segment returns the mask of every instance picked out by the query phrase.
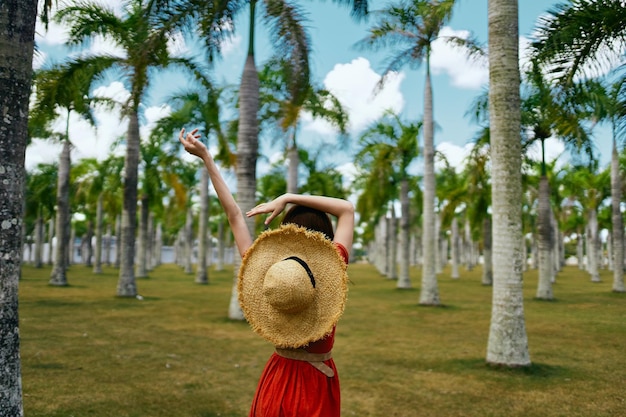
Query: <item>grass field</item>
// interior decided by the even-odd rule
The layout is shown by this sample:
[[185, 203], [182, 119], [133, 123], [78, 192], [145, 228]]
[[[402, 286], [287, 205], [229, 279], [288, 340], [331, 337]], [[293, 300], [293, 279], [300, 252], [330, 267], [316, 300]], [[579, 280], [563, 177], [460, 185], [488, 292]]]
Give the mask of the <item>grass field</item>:
[[[525, 275], [525, 313], [532, 365], [529, 369], [498, 369], [487, 366], [484, 361], [489, 327], [491, 288], [480, 285], [480, 269], [463, 273], [459, 280], [451, 280], [446, 270], [439, 277], [439, 290], [444, 307], [418, 307], [420, 272], [412, 269], [413, 290], [396, 290], [394, 282], [382, 278], [370, 265], [349, 265], [351, 282], [347, 307], [337, 331], [334, 353], [342, 388], [342, 416], [368, 417], [452, 416], [483, 417], [575, 417], [626, 416], [626, 294], [611, 293], [611, 272], [602, 270], [603, 283], [591, 284], [588, 275], [571, 266], [558, 274], [554, 290], [556, 302], [535, 301], [536, 271]], [[20, 290], [21, 348], [24, 403], [26, 417], [82, 417], [86, 416], [135, 417], [246, 417], [261, 370], [273, 347], [252, 332], [246, 323], [229, 321], [226, 316], [230, 297], [233, 271], [210, 272], [210, 286], [198, 286], [175, 265], [164, 265], [136, 283], [144, 300], [116, 298], [117, 271], [108, 268], [103, 275], [93, 275], [90, 269], [76, 264], [67, 275], [70, 286], [62, 288], [47, 285], [50, 270], [24, 266]]]

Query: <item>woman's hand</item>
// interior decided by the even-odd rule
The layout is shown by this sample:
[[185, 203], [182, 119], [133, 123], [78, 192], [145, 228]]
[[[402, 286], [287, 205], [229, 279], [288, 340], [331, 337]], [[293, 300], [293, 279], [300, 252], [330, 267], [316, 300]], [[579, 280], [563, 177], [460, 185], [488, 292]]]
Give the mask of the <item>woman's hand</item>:
[[196, 156], [202, 158], [208, 154], [208, 150], [204, 144], [198, 140], [201, 136], [198, 132], [197, 128], [193, 130], [185, 135], [185, 130], [186, 129], [182, 128], [179, 135], [179, 140], [183, 145], [185, 150], [189, 153]]
[[253, 208], [246, 213], [247, 217], [251, 217], [259, 214], [270, 213], [270, 214], [263, 223], [267, 225], [277, 216], [283, 211], [287, 203], [286, 194], [277, 198], [272, 201], [266, 203], [262, 203]]

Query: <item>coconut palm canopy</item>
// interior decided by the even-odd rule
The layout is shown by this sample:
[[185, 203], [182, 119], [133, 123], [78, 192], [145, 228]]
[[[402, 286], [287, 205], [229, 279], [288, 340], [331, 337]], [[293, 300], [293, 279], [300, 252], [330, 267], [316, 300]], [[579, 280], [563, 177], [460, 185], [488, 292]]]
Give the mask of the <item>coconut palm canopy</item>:
[[[349, 113], [349, 132], [354, 136], [389, 109], [415, 117], [421, 116], [423, 80], [418, 71], [403, 67], [401, 78], [391, 78], [381, 94], [373, 100], [370, 92], [389, 63], [387, 53], [355, 50], [354, 44], [366, 35], [368, 26], [386, 2], [369, 1], [370, 18], [359, 20], [351, 18], [352, 6], [348, 2], [312, 1], [300, 4], [305, 27], [311, 42], [311, 76], [315, 85], [329, 90], [340, 99]], [[461, 148], [473, 138], [473, 123], [465, 114], [470, 102], [487, 82], [486, 67], [473, 59], [465, 58], [462, 51], [439, 41], [433, 48], [433, 82], [435, 86], [436, 123], [441, 127], [436, 131], [435, 146], [447, 149], [448, 156], [465, 154]], [[224, 41], [218, 53], [213, 54], [214, 81], [238, 87], [247, 50], [247, 11], [241, 6], [234, 28], [234, 37], [230, 37], [230, 26], [221, 31]], [[486, 44], [486, 10], [487, 0], [476, 2], [459, 1], [454, 7], [451, 20], [443, 29], [445, 35], [469, 36], [465, 31], [471, 32], [480, 42]], [[164, 74], [156, 75], [144, 103], [147, 112], [142, 124], [149, 123], [165, 111], [161, 106], [170, 97], [189, 85], [190, 76], [168, 71]], [[47, 32], [42, 24], [38, 25], [37, 45], [40, 55], [35, 57], [35, 62], [59, 62], [69, 53], [76, 54], [76, 48], [69, 50], [61, 46], [66, 37], [52, 18]], [[90, 140], [75, 144], [80, 155], [95, 156], [109, 151], [108, 145], [125, 133], [107, 110], [95, 112], [100, 121], [97, 144]], [[563, 2], [551, 0], [520, 2], [520, 36], [531, 41], [537, 19]], [[338, 135], [338, 129], [328, 128], [324, 122], [311, 126], [305, 113], [298, 135], [298, 143], [311, 152], [317, 150], [306, 145], [321, 140], [333, 142]], [[259, 70], [274, 54], [261, 2], [257, 2], [257, 18], [256, 57]], [[193, 51], [193, 56], [201, 62], [208, 62], [205, 53], [194, 46], [205, 42], [200, 40], [193, 44], [178, 34], [170, 44], [170, 48], [178, 52]], [[53, 162], [52, 158], [45, 160], [50, 144], [36, 140], [27, 153], [27, 163], [30, 168], [40, 162]], [[600, 157], [603, 166], [610, 160], [611, 136], [608, 127], [601, 125], [595, 133], [599, 138]], [[100, 90], [118, 96], [129, 93], [128, 87], [122, 88], [117, 77], [109, 77], [101, 81]], [[97, 38], [88, 46], [93, 50], [103, 48], [110, 53], [118, 52], [110, 44]], [[342, 152], [335, 155], [342, 163], [351, 159], [350, 153]], [[279, 152], [286, 142], [281, 138], [269, 152]], [[77, 134], [83, 131], [83, 125], [77, 125], [71, 130]], [[459, 156], [450, 158], [451, 163], [458, 165]], [[106, 3], [114, 6], [124, 3], [119, 0]], [[446, 112], [437, 112], [437, 107], [445, 107]], [[267, 144], [261, 140], [262, 152]], [[267, 166], [263, 161], [259, 161], [260, 167]], [[218, 36], [213, 42], [223, 41]], [[522, 41], [522, 49], [527, 47]]]

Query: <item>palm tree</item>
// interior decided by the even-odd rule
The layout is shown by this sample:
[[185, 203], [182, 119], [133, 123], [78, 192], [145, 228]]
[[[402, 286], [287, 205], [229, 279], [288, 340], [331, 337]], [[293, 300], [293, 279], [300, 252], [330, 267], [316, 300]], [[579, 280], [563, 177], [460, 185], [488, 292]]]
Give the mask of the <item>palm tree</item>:
[[[94, 229], [92, 220], [95, 214], [95, 227], [96, 245], [93, 266], [93, 272], [97, 274], [102, 273], [101, 263], [102, 257], [102, 239], [103, 235], [102, 230], [103, 221], [104, 187], [106, 176], [105, 169], [106, 165], [99, 162], [94, 158], [83, 158], [77, 165], [73, 167], [72, 174], [75, 191], [74, 196], [81, 202], [88, 220], [88, 231], [87, 236], [89, 239]], [[87, 243], [88, 247], [91, 247], [90, 238]]]
[[[399, 197], [401, 210], [400, 227], [400, 248], [401, 252], [400, 273], [397, 284], [397, 288], [411, 288], [411, 282], [409, 277], [410, 251], [409, 231], [410, 227], [409, 198], [409, 186], [410, 182], [409, 167], [418, 155], [417, 139], [422, 126], [422, 122], [410, 123], [403, 123], [397, 114], [387, 112], [382, 118], [363, 132], [360, 138], [362, 149], [358, 152], [356, 159], [365, 171], [365, 183], [374, 186], [368, 190], [367, 197], [359, 198], [357, 205], [363, 208], [365, 214], [380, 214], [379, 210], [374, 209], [370, 203], [376, 201], [376, 205], [384, 205], [388, 202], [392, 202]], [[395, 263], [395, 255], [391, 261]]]
[[275, 58], [270, 60], [263, 68], [260, 74], [260, 82], [262, 97], [261, 120], [274, 120], [286, 137], [286, 153], [288, 162], [287, 192], [298, 193], [298, 176], [299, 158], [297, 142], [297, 134], [301, 118], [304, 112], [310, 113], [313, 117], [324, 120], [336, 127], [341, 135], [345, 135], [348, 121], [348, 117], [345, 110], [340, 102], [331, 92], [320, 87], [308, 84], [300, 91], [294, 91], [288, 87], [292, 84], [293, 74], [289, 73], [291, 69], [287, 61]]
[[[618, 66], [613, 58], [622, 51], [626, 45], [626, 28], [623, 23], [626, 19], [626, 9], [622, 0], [573, 0], [572, 2], [560, 4], [549, 11], [547, 15], [540, 18], [533, 43], [533, 57], [548, 69], [565, 85], [571, 85], [577, 77], [592, 77], [601, 71], [616, 67], [623, 70], [623, 66]], [[620, 267], [619, 272], [614, 268], [614, 291], [623, 292], [623, 272]], [[617, 230], [620, 220], [617, 216], [620, 195], [616, 194], [612, 199], [614, 207], [613, 230]], [[613, 233], [613, 239], [619, 239], [623, 229], [619, 229], [617, 238]], [[615, 188], [618, 188], [618, 177], [614, 175]], [[616, 163], [612, 156], [612, 165]]]
[[[229, 139], [222, 128], [220, 104], [227, 89], [215, 87], [207, 77], [201, 77], [198, 84], [198, 88], [175, 95], [168, 100], [174, 104], [174, 110], [170, 115], [158, 121], [152, 135], [162, 136], [169, 139], [173, 132], [186, 125], [201, 126], [204, 133], [202, 140], [206, 140], [205, 145], [209, 147], [209, 137], [216, 136], [218, 149], [215, 159], [227, 166], [232, 166], [234, 162], [234, 156], [230, 148]], [[209, 284], [207, 265], [208, 239], [209, 221], [209, 189], [210, 181], [207, 169], [201, 166], [200, 199], [200, 205], [198, 235], [198, 258], [195, 282], [199, 284]]]
[[[492, 201], [491, 184], [491, 178], [488, 167], [490, 162], [489, 153], [489, 148], [484, 141], [478, 141], [476, 146], [472, 150], [465, 168], [465, 173], [467, 184], [467, 215], [470, 225], [473, 225], [475, 229], [481, 228], [483, 252], [483, 265], [482, 284], [488, 286], [493, 285], [493, 250], [492, 227], [492, 220], [489, 210]], [[488, 138], [488, 129], [482, 133]]]
[[32, 117], [37, 120], [42, 120], [49, 123], [58, 118], [57, 109], [61, 109], [66, 117], [64, 132], [52, 134], [61, 142], [63, 146], [60, 156], [57, 189], [57, 207], [56, 228], [57, 234], [54, 265], [49, 283], [52, 285], [63, 286], [67, 285], [66, 268], [67, 270], [66, 255], [70, 242], [70, 186], [71, 146], [69, 135], [70, 117], [73, 113], [77, 113], [91, 124], [95, 125], [90, 99], [86, 95], [89, 88], [89, 81], [81, 74], [68, 65], [60, 65], [38, 72], [35, 77], [36, 88], [36, 97], [32, 112]]
[[378, 50], [390, 45], [399, 47], [393, 53], [389, 66], [385, 69], [381, 84], [392, 71], [396, 71], [406, 65], [416, 66], [423, 63], [425, 67], [423, 134], [424, 139], [423, 154], [424, 158], [423, 221], [422, 234], [423, 250], [422, 282], [419, 302], [423, 305], [439, 305], [440, 301], [435, 268], [435, 222], [434, 125], [432, 91], [430, 69], [430, 59], [433, 42], [438, 38], [441, 28], [451, 17], [454, 0], [429, 1], [425, 0], [414, 0], [390, 5], [377, 13], [379, 21], [369, 29], [369, 35], [357, 45]]
[[[256, 164], [258, 148], [259, 77], [255, 61], [255, 44], [257, 6], [260, 6], [264, 22], [269, 30], [272, 44], [280, 57], [288, 63], [289, 73], [293, 76], [288, 87], [292, 97], [299, 97], [308, 87], [310, 71], [309, 67], [310, 41], [303, 24], [305, 20], [302, 10], [296, 1], [282, 0], [226, 0], [209, 5], [203, 0], [184, 0], [179, 2], [178, 15], [189, 16], [189, 21], [199, 20], [200, 34], [204, 39], [210, 61], [219, 54], [221, 41], [231, 35], [235, 17], [248, 7], [248, 48], [239, 90], [239, 124], [237, 134], [237, 158], [236, 167], [237, 189], [237, 199], [243, 213], [255, 206], [256, 178]], [[352, 6], [352, 15], [357, 18], [367, 15], [368, 0], [333, 0], [337, 3]], [[237, 286], [234, 282], [228, 316], [232, 319], [243, 320], [244, 316], [238, 304]], [[247, 224], [252, 235], [254, 228], [254, 219], [249, 219]], [[169, 0], [160, 0], [157, 2], [167, 4]], [[214, 13], [207, 13], [207, 7]]]
[[614, 263], [615, 267], [613, 269], [614, 277], [612, 290], [617, 293], [626, 291], [624, 284], [624, 225], [621, 211], [622, 191], [623, 183], [619, 165], [620, 142], [618, 138], [626, 133], [626, 78], [623, 78], [607, 86], [603, 83], [591, 81], [584, 84], [583, 89], [588, 99], [586, 104], [590, 107], [590, 111], [594, 119], [600, 122], [607, 121], [610, 125], [612, 136], [611, 173], [612, 237]]
[[348, 199], [349, 192], [344, 186], [342, 173], [335, 167], [331, 165], [325, 165], [321, 166], [317, 163], [323, 159], [320, 157], [321, 149], [311, 156], [307, 150], [299, 150], [299, 154], [298, 159], [301, 161], [307, 172], [306, 182], [300, 188], [301, 193], [306, 193], [314, 195], [322, 195], [344, 199]]
[[[444, 166], [436, 175], [436, 181], [437, 199], [440, 205], [439, 209], [442, 229], [450, 226], [450, 248], [451, 270], [451, 278], [455, 279], [459, 278], [459, 270], [458, 272], [460, 242], [458, 222], [459, 218], [457, 212], [467, 207], [467, 187], [465, 175], [457, 173], [455, 167], [451, 166], [446, 157], [442, 154], [438, 154], [438, 159], [442, 162]], [[447, 251], [440, 251], [440, 259], [442, 267], [447, 261]]]
[[109, 8], [98, 3], [84, 2], [61, 9], [55, 17], [57, 21], [67, 24], [70, 29], [68, 40], [69, 46], [82, 45], [100, 35], [110, 40], [124, 51], [125, 56], [94, 54], [75, 58], [67, 64], [89, 81], [91, 85], [104, 76], [107, 72], [114, 71], [123, 76], [129, 88], [130, 94], [127, 101], [123, 106], [122, 116], [128, 119], [128, 128], [124, 177], [124, 204], [122, 217], [121, 258], [117, 295], [124, 297], [134, 297], [137, 293], [134, 271], [137, 194], [139, 155], [140, 140], [139, 135], [139, 111], [142, 100], [150, 84], [149, 74], [152, 71], [175, 65], [194, 69], [192, 62], [186, 59], [172, 57], [168, 51], [168, 38], [179, 29], [182, 24], [180, 18], [175, 18], [158, 8], [155, 1], [132, 0], [127, 3], [124, 15], [120, 17]]
[[521, 124], [520, 97], [518, 6], [517, 0], [488, 0], [489, 30], [489, 107], [492, 173], [493, 253], [494, 272], [491, 321], [487, 349], [486, 361], [490, 364], [509, 366], [530, 366], [530, 360], [524, 315], [522, 284], [523, 263], [521, 206], [522, 198], [521, 175]]
[[[4, 112], [0, 122], [0, 216], [3, 220], [0, 229], [0, 292], [0, 297], [3, 301], [0, 305], [0, 384], [3, 388], [3, 398], [0, 404], [0, 414], [9, 417], [23, 416], [21, 373], [18, 309], [18, 282], [20, 277], [22, 254], [22, 232], [25, 176], [24, 164], [26, 147], [28, 139], [28, 110], [32, 72], [35, 26], [38, 2], [34, 0], [5, 0], [0, 5], [0, 62], [4, 63], [6, 69], [0, 72], [0, 106]], [[43, 9], [46, 17], [52, 0], [45, 0]]]
[[[57, 178], [58, 168], [57, 164], [38, 164], [36, 168], [31, 172], [26, 173], [25, 211], [24, 216], [37, 224], [41, 223], [45, 220], [54, 218], [56, 199], [56, 189], [54, 186], [57, 182]], [[36, 247], [35, 252], [39, 255], [40, 259], [35, 259], [35, 267], [39, 268], [43, 266], [43, 248], [37, 249]], [[43, 246], [43, 238], [41, 243]]]
[[583, 123], [586, 114], [578, 103], [579, 98], [570, 92], [578, 89], [564, 89], [556, 85], [550, 85], [541, 72], [538, 64], [534, 61], [527, 74], [525, 88], [525, 96], [522, 103], [522, 125], [525, 131], [531, 131], [529, 141], [539, 141], [541, 146], [541, 171], [539, 187], [538, 232], [539, 279], [536, 298], [546, 300], [553, 300], [552, 282], [554, 275], [553, 249], [556, 237], [552, 225], [552, 207], [550, 203], [550, 186], [546, 170], [545, 151], [545, 141], [553, 135], [564, 142], [565, 146], [574, 152], [584, 151], [588, 155], [593, 155], [592, 142], [589, 134]]
[[569, 2], [559, 3], [539, 18], [532, 46], [533, 59], [538, 61], [563, 83], [567, 85], [572, 84], [578, 76], [593, 76], [609, 67], [619, 65], [611, 58], [623, 51], [626, 44], [626, 9], [622, 0], [573, 0]]
[[597, 162], [592, 162], [591, 164], [583, 166], [577, 166], [567, 170], [568, 175], [563, 178], [563, 182], [566, 190], [575, 190], [576, 194], [566, 196], [572, 199], [576, 199], [585, 212], [587, 222], [586, 226], [587, 246], [587, 268], [592, 282], [600, 282], [599, 270], [600, 246], [598, 215], [602, 202], [607, 198], [611, 188], [610, 175], [610, 169], [598, 173]]

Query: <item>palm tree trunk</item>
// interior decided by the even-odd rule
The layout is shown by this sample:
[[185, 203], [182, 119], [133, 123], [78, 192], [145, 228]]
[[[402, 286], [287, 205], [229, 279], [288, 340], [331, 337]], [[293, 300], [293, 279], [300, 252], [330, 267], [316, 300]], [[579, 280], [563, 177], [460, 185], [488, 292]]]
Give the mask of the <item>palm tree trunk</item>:
[[459, 235], [458, 218], [454, 217], [451, 224], [451, 279], [457, 279], [460, 277], [459, 272]]
[[112, 237], [112, 228], [110, 223], [107, 223], [106, 233], [103, 242], [103, 250], [104, 252], [103, 261], [106, 266], [111, 266], [111, 259]]
[[162, 261], [162, 253], [163, 241], [162, 224], [158, 223], [156, 226], [155, 235], [155, 241], [153, 249], [153, 266], [156, 267], [161, 265]]
[[598, 254], [599, 250], [598, 223], [596, 208], [591, 208], [588, 213], [588, 228], [589, 232], [588, 237], [588, 247], [589, 249], [587, 255], [588, 271], [591, 276], [591, 282], [600, 282], [598, 262], [599, 258]]
[[95, 254], [94, 267], [93, 272], [96, 274], [102, 274], [102, 260], [103, 238], [103, 195], [101, 192], [98, 197], [97, 203], [96, 214], [96, 231]]
[[374, 264], [381, 275], [386, 275], [387, 269], [389, 244], [388, 237], [388, 224], [386, 216], [381, 216], [375, 228], [374, 257]]
[[483, 220], [483, 255], [484, 261], [483, 266], [482, 285], [489, 286], [493, 285], [493, 260], [492, 237], [492, 224], [490, 216], [486, 216]]
[[195, 282], [199, 284], [208, 284], [207, 261], [207, 235], [209, 211], [209, 198], [208, 194], [209, 180], [208, 170], [202, 169], [200, 189], [200, 208], [198, 234], [198, 256]]
[[550, 192], [549, 182], [546, 175], [542, 175], [540, 179], [539, 192], [538, 229], [539, 242], [538, 240], [539, 270], [538, 285], [536, 295], [536, 299], [547, 300], [553, 300], [552, 284], [552, 280], [554, 273], [553, 248], [553, 233], [551, 221]]
[[294, 137], [290, 142], [287, 150], [288, 164], [287, 191], [287, 192], [292, 193], [298, 193], [298, 176], [299, 156]]
[[139, 231], [136, 262], [136, 278], [145, 278], [148, 276], [147, 271], [147, 251], [149, 209], [148, 197], [145, 193], [141, 198], [139, 222]]
[[619, 160], [615, 138], [614, 137], [611, 164], [611, 192], [612, 214], [612, 234], [613, 256], [613, 282], [612, 291], [617, 292], [626, 292], [624, 281], [624, 228], [622, 215], [620, 207], [622, 198], [622, 181], [619, 166]]
[[48, 237], [47, 242], [48, 240], [47, 255], [47, 265], [53, 265], [54, 251], [53, 241], [55, 229], [55, 225], [56, 219], [54, 215], [48, 220]]
[[[76, 249], [75, 245], [76, 237], [76, 230], [72, 225], [70, 220], [71, 212], [68, 216], [68, 220], [65, 227], [65, 234], [67, 242], [65, 246], [65, 251], [64, 255], [65, 259], [66, 269], [75, 262], [75, 257]], [[69, 236], [69, 238], [66, 237]]]
[[471, 227], [469, 222], [466, 218], [464, 225], [464, 253], [465, 263], [467, 271], [472, 271], [474, 266], [473, 257], [473, 244], [471, 231]]
[[84, 262], [87, 267], [92, 267], [93, 249], [92, 243], [93, 233], [93, 222], [89, 219], [86, 234], [84, 240]]
[[68, 233], [69, 215], [69, 178], [71, 162], [70, 155], [70, 143], [68, 139], [64, 140], [59, 162], [59, 168], [57, 182], [57, 211], [56, 224], [57, 236], [54, 263], [49, 284], [53, 285], [62, 286], [68, 285], [66, 273], [67, 267], [67, 248], [73, 249], [73, 242], [70, 242], [70, 237]]
[[4, 69], [0, 73], [0, 107], [3, 113], [0, 119], [0, 217], [2, 225], [0, 229], [0, 251], [3, 257], [0, 275], [0, 415], [7, 417], [23, 416], [18, 305], [18, 284], [21, 272], [23, 208], [25, 179], [24, 158], [28, 135], [27, 130], [29, 97], [32, 78], [32, 62], [37, 4], [37, 0], [4, 0], [0, 5], [0, 62]]
[[220, 219], [218, 223], [218, 227], [217, 236], [218, 241], [217, 260], [215, 268], [216, 271], [224, 271], [225, 251], [225, 234], [224, 219], [220, 217]]
[[400, 183], [400, 197], [401, 207], [400, 230], [400, 272], [397, 283], [397, 288], [403, 289], [407, 289], [412, 287], [409, 274], [410, 258], [410, 233], [409, 190], [409, 184], [407, 179], [402, 179]]
[[577, 246], [576, 244], [577, 261], [579, 270], [584, 270], [584, 244], [583, 240], [584, 240], [583, 234], [579, 232], [577, 232]]
[[443, 258], [444, 258], [441, 233], [441, 227], [442, 223], [441, 216], [441, 212], [435, 215], [436, 220], [435, 225], [435, 271], [436, 275], [442, 273], [443, 269]]
[[520, 81], [518, 53], [519, 47], [518, 0], [488, 0], [489, 76], [489, 106], [491, 137], [492, 181], [493, 255], [494, 277], [492, 299], [492, 310], [486, 360], [488, 364], [511, 366], [530, 366], [530, 360], [524, 314], [522, 284], [522, 206], [520, 116]]
[[148, 272], [152, 271], [154, 268], [154, 252], [155, 238], [154, 213], [150, 212], [148, 215], [147, 234], [146, 241], [146, 268]]
[[[258, 149], [258, 122], [257, 118], [259, 106], [259, 79], [254, 56], [255, 0], [250, 0], [250, 16], [249, 49], [244, 68], [240, 88], [239, 126], [237, 140], [237, 161], [236, 166], [237, 188], [237, 200], [242, 212], [246, 212], [255, 206], [256, 178], [256, 165]], [[238, 269], [241, 262], [239, 254], [235, 250], [235, 261], [234, 276], [228, 315], [231, 320], [244, 320], [244, 316], [238, 301], [237, 280]], [[254, 229], [254, 218], [247, 218], [246, 221], [252, 237]]]
[[39, 214], [36, 220], [34, 232], [35, 236], [34, 267], [37, 268], [42, 268], [43, 264], [43, 251], [44, 229], [44, 225], [43, 218]]
[[193, 241], [193, 213], [191, 207], [187, 208], [186, 220], [185, 225], [183, 233], [183, 251], [184, 255], [183, 262], [184, 272], [187, 274], [193, 274], [192, 263]]
[[125, 171], [124, 186], [123, 208], [121, 224], [121, 238], [120, 247], [121, 251], [120, 268], [117, 289], [117, 295], [123, 297], [135, 297], [137, 294], [137, 290], [134, 272], [135, 250], [135, 236], [136, 228], [138, 170], [140, 143], [138, 117], [137, 111], [133, 111], [129, 116], [129, 122], [127, 138], [127, 146], [124, 171]]
[[387, 231], [388, 229], [388, 249], [387, 254], [388, 258], [386, 262], [387, 267], [386, 274], [387, 278], [393, 280], [397, 280], [397, 246], [398, 242], [397, 235], [397, 219], [393, 203], [391, 203], [390, 208], [390, 218], [387, 220], [388, 224]]
[[118, 214], [115, 221], [115, 235], [116, 239], [115, 250], [115, 257], [114, 268], [120, 268], [121, 264], [121, 252], [122, 244], [121, 240], [122, 230], [122, 217]]
[[435, 184], [434, 161], [434, 126], [432, 89], [430, 71], [430, 50], [426, 54], [426, 76], [424, 92], [424, 121], [423, 125], [424, 137], [424, 180], [423, 203], [423, 225], [422, 230], [423, 252], [422, 278], [419, 305], [441, 305], [439, 294], [436, 272], [436, 253], [435, 246], [437, 242], [435, 231]]

